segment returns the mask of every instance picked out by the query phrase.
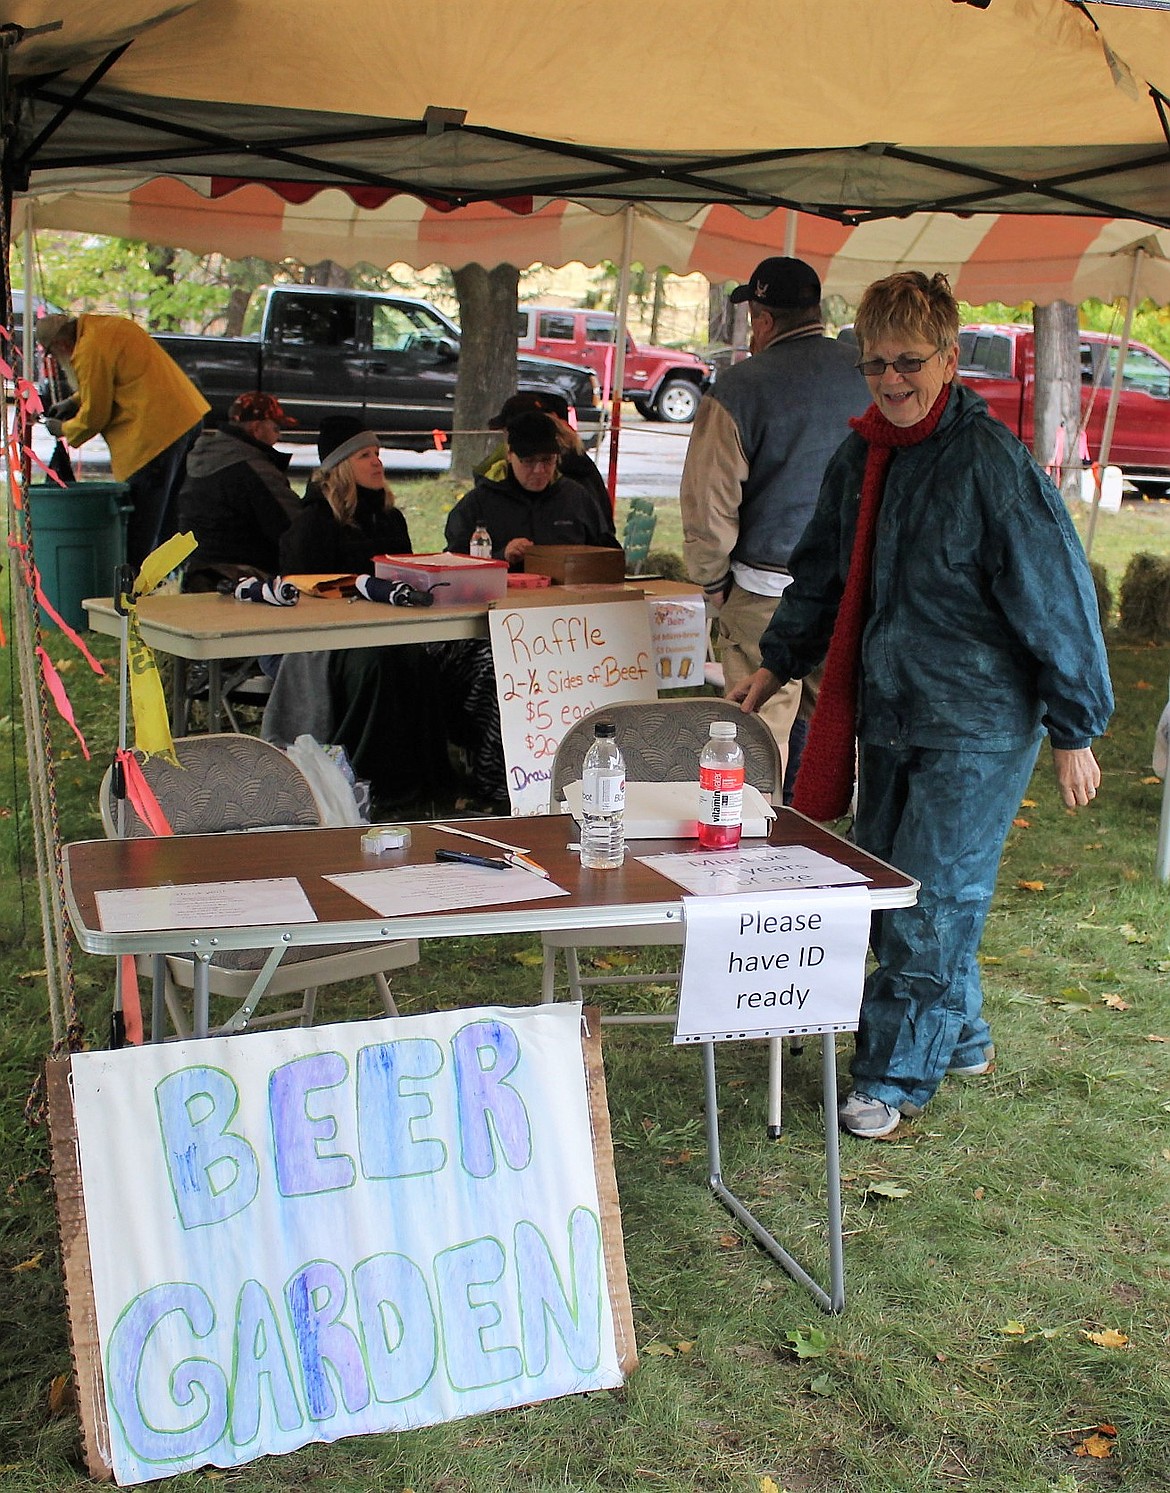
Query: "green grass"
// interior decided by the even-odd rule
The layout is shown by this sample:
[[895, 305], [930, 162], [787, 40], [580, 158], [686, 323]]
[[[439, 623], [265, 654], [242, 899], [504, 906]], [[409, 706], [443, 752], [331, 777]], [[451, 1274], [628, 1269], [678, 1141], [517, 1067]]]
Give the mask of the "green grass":
[[[1161, 787], [1148, 779], [1154, 724], [1165, 700], [1170, 648], [1112, 646], [1118, 713], [1100, 748], [1105, 783], [1093, 808], [1071, 815], [1060, 805], [1045, 756], [1012, 834], [983, 950], [987, 1002], [1000, 1058], [985, 1080], [948, 1081], [923, 1117], [885, 1144], [843, 1140], [848, 1307], [831, 1320], [750, 1244], [706, 1194], [698, 1057], [652, 1029], [608, 1028], [604, 1044], [628, 1265], [642, 1365], [621, 1392], [589, 1395], [403, 1435], [352, 1440], [220, 1472], [163, 1479], [163, 1489], [303, 1490], [468, 1493], [501, 1489], [759, 1493], [772, 1484], [791, 1493], [1075, 1493], [1081, 1489], [1166, 1490], [1170, 1413], [1170, 1039], [1170, 937], [1170, 890], [1152, 876]], [[0, 893], [0, 988], [5, 1026], [0, 1095], [0, 1488], [6, 1493], [63, 1493], [85, 1487], [73, 1411], [50, 1409], [50, 1385], [71, 1368], [44, 1130], [24, 1123], [23, 1103], [50, 1041], [22, 781], [23, 739], [6, 697], [0, 704], [4, 880]], [[765, 1058], [762, 1044], [725, 1045], [719, 1051], [724, 1173], [752, 1208], [824, 1278], [824, 1185], [816, 1043], [785, 1065], [786, 1135], [776, 1144], [764, 1138]], [[433, 943], [395, 983], [405, 1010], [535, 999], [534, 941], [515, 937]], [[115, 734], [116, 687], [73, 662], [64, 674], [95, 756], [85, 763], [70, 732], [55, 729], [62, 828], [67, 839], [99, 835], [95, 790]], [[1170, 512], [1144, 504], [1100, 520], [1096, 549], [1116, 587], [1129, 549], [1170, 550]], [[103, 1041], [110, 1003], [110, 961], [77, 957], [78, 1002], [90, 1042]], [[444, 483], [398, 487], [419, 549], [441, 531]], [[360, 987], [324, 995], [325, 1016], [370, 1014], [373, 991]], [[1075, 1445], [1101, 1423], [1117, 1428], [1108, 1459], [1076, 1456]], [[1098, 1347], [1085, 1333], [1124, 1333], [1125, 1347]], [[621, 997], [631, 1007], [662, 1002], [653, 989]], [[663, 530], [677, 521], [677, 505], [659, 505]], [[809, 1341], [815, 1356], [797, 1357], [791, 1335]]]

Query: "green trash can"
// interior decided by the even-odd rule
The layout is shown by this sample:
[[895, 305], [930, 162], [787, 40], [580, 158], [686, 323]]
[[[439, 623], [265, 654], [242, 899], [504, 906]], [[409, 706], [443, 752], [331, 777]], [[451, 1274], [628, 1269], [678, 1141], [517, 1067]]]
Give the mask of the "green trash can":
[[[112, 595], [115, 569], [125, 561], [127, 519], [131, 510], [126, 483], [110, 482], [78, 482], [62, 488], [46, 482], [29, 486], [35, 560], [41, 575], [43, 591], [64, 620], [79, 631], [87, 626], [87, 616], [82, 605], [83, 598]], [[41, 626], [56, 626], [41, 608]]]

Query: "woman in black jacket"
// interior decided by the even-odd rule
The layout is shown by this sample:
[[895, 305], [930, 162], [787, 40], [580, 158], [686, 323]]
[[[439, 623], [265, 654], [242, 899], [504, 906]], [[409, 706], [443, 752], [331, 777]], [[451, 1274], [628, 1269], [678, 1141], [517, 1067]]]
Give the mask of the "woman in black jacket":
[[[356, 775], [371, 782], [372, 817], [384, 816], [409, 801], [431, 793], [445, 780], [446, 746], [433, 706], [433, 684], [428, 687], [426, 660], [421, 645], [405, 644], [376, 648], [334, 650], [329, 656], [328, 680], [334, 725], [331, 741], [344, 747]], [[323, 460], [307, 491], [303, 509], [279, 543], [283, 574], [374, 574], [376, 555], [412, 553], [408, 527], [385, 481], [376, 434], [360, 428], [333, 446], [326, 437], [318, 447]]]

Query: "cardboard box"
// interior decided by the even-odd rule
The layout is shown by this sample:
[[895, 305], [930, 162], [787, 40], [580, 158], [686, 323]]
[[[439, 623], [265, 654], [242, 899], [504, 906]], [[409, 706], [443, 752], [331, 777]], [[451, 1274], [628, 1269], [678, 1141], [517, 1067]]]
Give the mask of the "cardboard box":
[[486, 560], [458, 554], [438, 553], [430, 554], [374, 556], [375, 573], [379, 578], [407, 583], [421, 590], [433, 591], [435, 606], [485, 603], [505, 597], [507, 589], [508, 566], [504, 561]]
[[524, 571], [550, 576], [553, 585], [571, 585], [587, 583], [610, 583], [623, 581], [625, 577], [625, 555], [622, 549], [579, 545], [554, 546], [534, 545], [524, 553]]

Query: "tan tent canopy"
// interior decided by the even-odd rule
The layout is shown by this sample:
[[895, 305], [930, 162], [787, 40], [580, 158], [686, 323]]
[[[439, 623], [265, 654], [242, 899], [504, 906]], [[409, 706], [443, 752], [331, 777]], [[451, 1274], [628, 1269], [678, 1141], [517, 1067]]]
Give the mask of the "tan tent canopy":
[[[424, 6], [380, 0], [194, 0], [186, 6], [137, 0], [9, 0], [10, 19], [19, 29], [62, 18], [61, 32], [26, 37], [9, 30], [8, 65], [17, 90], [15, 139], [5, 158], [8, 185], [40, 192], [150, 171], [189, 176], [298, 181], [409, 192], [453, 203], [516, 197], [643, 201], [687, 214], [716, 201], [762, 211], [788, 205], [848, 222], [916, 210], [1086, 214], [1170, 224], [1169, 12], [1071, 0], [996, 0], [987, 8], [938, 0], [891, 7], [864, 0], [742, 0], [680, 12], [662, 0], [592, 0], [453, 0]], [[125, 51], [101, 51], [145, 25]]]

